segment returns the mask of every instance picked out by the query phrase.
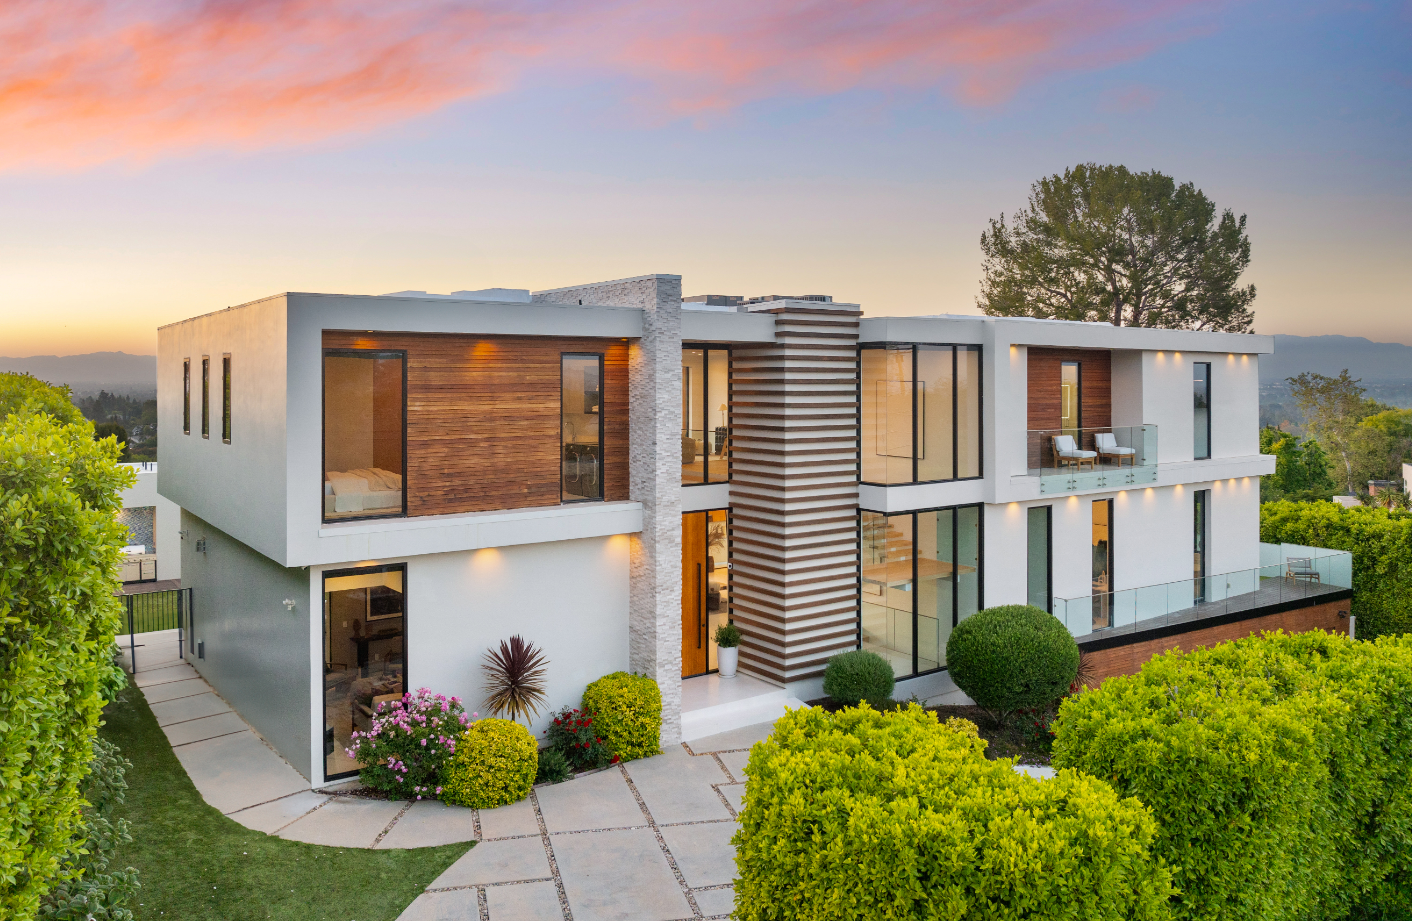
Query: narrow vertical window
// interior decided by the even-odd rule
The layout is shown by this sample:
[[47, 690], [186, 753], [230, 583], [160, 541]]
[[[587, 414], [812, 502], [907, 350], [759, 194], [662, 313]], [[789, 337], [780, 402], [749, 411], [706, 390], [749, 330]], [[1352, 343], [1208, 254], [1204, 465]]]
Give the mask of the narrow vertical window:
[[1210, 490], [1196, 490], [1194, 494], [1193, 572], [1194, 603], [1201, 604], [1207, 600], [1206, 584], [1207, 568], [1207, 550], [1209, 531], [1208, 511]]
[[209, 439], [210, 405], [210, 356], [203, 356], [201, 362], [201, 436]]
[[706, 395], [706, 351], [702, 349], [683, 349], [682, 365], [682, 482], [685, 486], [706, 483], [707, 444], [707, 425], [705, 421]]
[[1075, 438], [1076, 442], [1081, 444], [1080, 431], [1082, 424], [1082, 397], [1081, 366], [1079, 362], [1067, 361], [1061, 363], [1060, 394], [1060, 422], [1061, 434]]
[[862, 594], [861, 615], [862, 648], [875, 652], [888, 661], [897, 677], [914, 674], [913, 624], [914, 620], [913, 593], [914, 569], [913, 516], [909, 514], [890, 516], [869, 512], [862, 512]]
[[222, 356], [222, 441], [227, 444], [231, 444], [231, 413], [232, 409], [231, 376], [231, 355], [227, 353]]
[[1027, 560], [1027, 603], [1052, 613], [1052, 506], [1041, 506], [1028, 509]]
[[914, 482], [915, 477], [913, 432], [915, 427], [913, 390], [914, 382], [912, 347], [864, 348], [861, 355], [861, 401], [862, 481], [883, 484]]
[[561, 422], [562, 440], [561, 463], [561, 501], [568, 502], [603, 499], [603, 424], [602, 401], [603, 360], [602, 354], [566, 354], [561, 355]]
[[1211, 431], [1210, 392], [1211, 364], [1207, 362], [1198, 362], [1193, 364], [1193, 400], [1194, 432], [1193, 455], [1194, 459], [1209, 459], [1211, 455]]
[[1098, 630], [1113, 626], [1112, 605], [1114, 586], [1113, 509], [1114, 503], [1111, 498], [1092, 502], [1092, 630]]
[[191, 360], [188, 358], [183, 360], [183, 433], [189, 435], [191, 431]]
[[390, 350], [329, 350], [323, 354], [323, 518], [327, 521], [406, 514], [407, 506], [404, 462], [406, 423], [405, 380], [406, 352]]
[[956, 475], [955, 410], [955, 348], [951, 346], [919, 346], [916, 357], [917, 433], [917, 481], [922, 482], [953, 479]]
[[956, 386], [955, 390], [957, 459], [955, 476], [960, 479], [980, 477], [982, 473], [982, 455], [981, 451], [982, 417], [981, 351], [979, 346], [958, 346], [956, 350]]
[[716, 483], [727, 482], [729, 478], [729, 367], [731, 352], [725, 349], [712, 349], [707, 352], [707, 376], [703, 417], [706, 421], [706, 443], [705, 447], [707, 482]]

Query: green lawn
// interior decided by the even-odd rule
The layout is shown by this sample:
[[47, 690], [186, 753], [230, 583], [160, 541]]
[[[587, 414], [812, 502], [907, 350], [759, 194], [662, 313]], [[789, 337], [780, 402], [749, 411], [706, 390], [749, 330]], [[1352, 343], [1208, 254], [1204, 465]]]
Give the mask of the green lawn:
[[178, 919], [182, 921], [241, 921], [245, 919], [287, 919], [291, 921], [392, 921], [427, 885], [471, 847], [467, 843], [420, 849], [379, 851], [317, 846], [279, 839], [249, 830], [207, 805], [188, 778], [140, 692], [130, 686], [106, 711], [102, 736], [118, 745], [133, 766], [127, 776], [129, 787], [124, 815], [131, 821], [134, 842], [119, 853], [115, 866], [134, 866], [140, 873], [137, 919]]

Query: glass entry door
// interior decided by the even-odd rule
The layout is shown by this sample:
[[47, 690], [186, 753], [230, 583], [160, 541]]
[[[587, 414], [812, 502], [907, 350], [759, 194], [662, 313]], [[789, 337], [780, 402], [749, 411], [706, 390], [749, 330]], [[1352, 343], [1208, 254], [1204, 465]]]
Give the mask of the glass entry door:
[[354, 730], [368, 731], [379, 705], [401, 699], [406, 690], [405, 567], [401, 564], [326, 572], [324, 576], [323, 627], [325, 729], [324, 733], [325, 779], [356, 773], [360, 765], [346, 754]]
[[1093, 600], [1092, 629], [1097, 630], [1112, 627], [1113, 557], [1113, 499], [1105, 499], [1092, 502], [1092, 594]]
[[728, 512], [723, 510], [683, 514], [682, 518], [683, 576], [682, 620], [682, 677], [687, 678], [717, 670], [717, 652], [714, 640], [715, 630], [729, 621], [729, 543]]

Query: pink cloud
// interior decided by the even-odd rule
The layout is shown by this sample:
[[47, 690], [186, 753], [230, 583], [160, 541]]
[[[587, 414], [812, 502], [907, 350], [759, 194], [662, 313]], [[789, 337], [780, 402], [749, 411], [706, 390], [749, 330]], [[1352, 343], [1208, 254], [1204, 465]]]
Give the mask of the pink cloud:
[[649, 104], [671, 117], [722, 111], [762, 98], [836, 93], [859, 87], [937, 89], [966, 105], [995, 105], [1025, 85], [1067, 71], [1108, 66], [1184, 36], [1220, 5], [1220, 0], [1171, 0], [1150, 4], [1100, 0], [928, 0], [716, 0], [696, 5], [653, 0], [587, 0], [553, 7], [529, 0], [49, 0], [0, 6], [0, 168], [79, 168], [118, 159], [143, 161], [196, 149], [256, 149], [294, 145], [375, 129], [469, 99], [507, 90], [529, 69], [562, 70], [587, 77], [628, 76], [644, 88]]

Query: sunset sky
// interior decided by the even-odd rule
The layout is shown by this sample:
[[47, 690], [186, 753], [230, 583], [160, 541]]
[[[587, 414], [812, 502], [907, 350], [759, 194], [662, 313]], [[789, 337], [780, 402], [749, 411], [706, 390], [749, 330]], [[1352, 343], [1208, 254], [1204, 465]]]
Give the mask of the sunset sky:
[[282, 291], [379, 294], [404, 289], [539, 288], [655, 272], [682, 273], [687, 293], [827, 293], [877, 314], [975, 312], [985, 221], [1024, 204], [1032, 181], [1085, 160], [1165, 171], [1249, 219], [1259, 333], [1336, 333], [1412, 343], [1412, 2], [1021, 0], [713, 0], [709, 3], [583, 0], [52, 0], [0, 7], [0, 355], [154, 350], [157, 325]]

